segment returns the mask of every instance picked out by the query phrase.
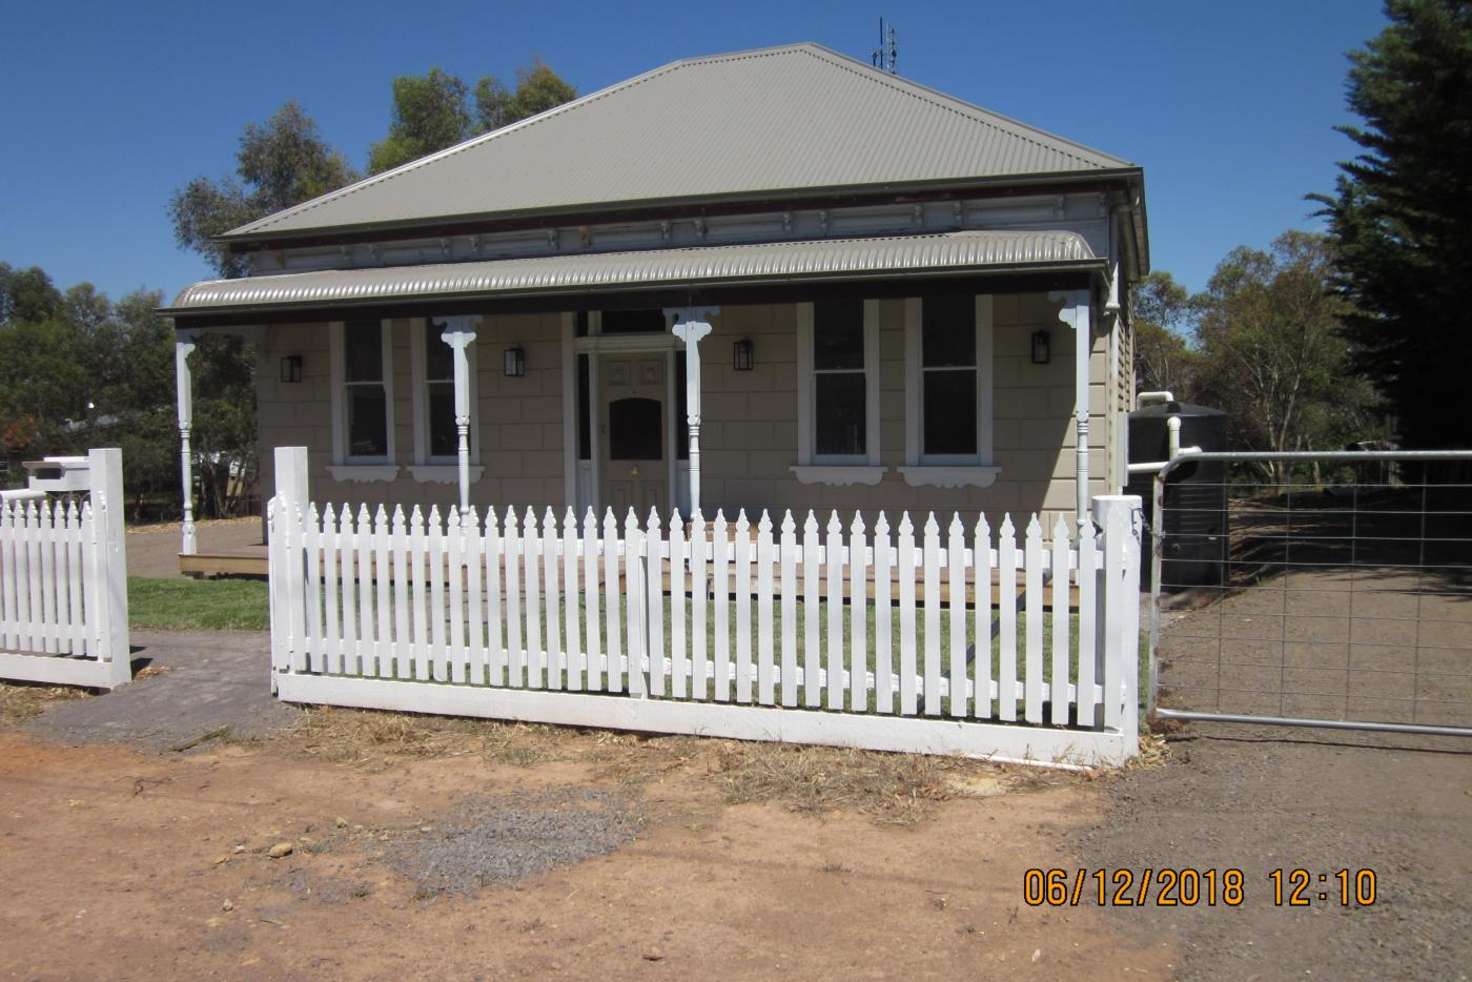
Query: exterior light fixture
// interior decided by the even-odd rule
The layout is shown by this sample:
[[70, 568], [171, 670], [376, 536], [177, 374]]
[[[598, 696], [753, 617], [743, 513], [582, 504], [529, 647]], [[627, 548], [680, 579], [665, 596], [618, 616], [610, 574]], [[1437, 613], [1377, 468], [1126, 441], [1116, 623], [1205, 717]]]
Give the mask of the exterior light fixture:
[[290, 355], [280, 358], [280, 381], [284, 383], [301, 383], [303, 375], [303, 359], [301, 355]]
[[754, 346], [751, 339], [746, 338], [733, 342], [733, 370], [743, 372], [752, 371], [754, 367]]
[[512, 378], [524, 377], [526, 373], [526, 357], [524, 348], [518, 345], [504, 349], [503, 370], [505, 377]]
[[1051, 344], [1050, 333], [1046, 330], [1038, 330], [1031, 335], [1031, 363], [1040, 365], [1047, 364], [1051, 361]]

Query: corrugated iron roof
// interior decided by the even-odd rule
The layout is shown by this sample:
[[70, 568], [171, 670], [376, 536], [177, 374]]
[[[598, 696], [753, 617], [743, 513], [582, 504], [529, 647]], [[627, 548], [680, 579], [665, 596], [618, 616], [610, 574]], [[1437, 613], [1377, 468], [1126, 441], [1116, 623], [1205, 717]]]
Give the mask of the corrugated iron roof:
[[1134, 165], [890, 74], [817, 45], [806, 43], [674, 62], [533, 117], [235, 229], [224, 237], [250, 237], [583, 207], [596, 208], [666, 199], [693, 199], [933, 181], [1111, 170]]
[[1071, 231], [966, 231], [953, 233], [696, 247], [345, 270], [329, 270], [199, 282], [183, 290], [165, 312], [182, 313], [228, 309], [272, 309], [412, 299], [443, 299], [585, 292], [617, 288], [829, 280], [870, 274], [941, 273], [980, 269], [1025, 270], [1059, 268], [1087, 263], [1096, 257], [1083, 237]]

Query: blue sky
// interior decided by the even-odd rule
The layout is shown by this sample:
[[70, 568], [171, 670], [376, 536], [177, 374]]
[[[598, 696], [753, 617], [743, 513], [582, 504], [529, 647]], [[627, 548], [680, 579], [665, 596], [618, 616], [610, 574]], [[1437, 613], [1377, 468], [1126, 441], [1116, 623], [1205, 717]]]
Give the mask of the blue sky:
[[1378, 0], [1239, 0], [1233, 3], [1054, 2], [848, 3], [561, 3], [440, 2], [274, 3], [27, 3], [9, 0], [0, 43], [0, 261], [45, 267], [62, 286], [87, 279], [114, 296], [145, 285], [172, 293], [209, 272], [200, 259], [175, 247], [165, 211], [171, 192], [193, 176], [229, 173], [241, 128], [296, 97], [316, 119], [326, 137], [361, 167], [369, 145], [387, 130], [390, 78], [437, 65], [471, 80], [488, 71], [506, 79], [537, 54], [584, 93], [679, 57], [810, 39], [867, 60], [881, 13], [896, 21], [902, 75], [1144, 165], [1154, 264], [1199, 290], [1224, 252], [1240, 244], [1263, 246], [1285, 228], [1315, 226], [1304, 193], [1331, 189], [1335, 165], [1353, 146], [1330, 127], [1350, 120], [1344, 101], [1345, 52], [1377, 33], [1384, 23]]

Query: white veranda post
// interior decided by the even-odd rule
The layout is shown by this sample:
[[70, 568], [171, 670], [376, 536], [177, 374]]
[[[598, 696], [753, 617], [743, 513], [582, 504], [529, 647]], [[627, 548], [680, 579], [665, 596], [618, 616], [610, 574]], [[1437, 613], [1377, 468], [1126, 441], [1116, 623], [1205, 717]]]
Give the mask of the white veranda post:
[[470, 505], [470, 449], [469, 434], [471, 418], [469, 365], [467, 347], [474, 342], [477, 336], [469, 327], [472, 319], [466, 315], [447, 318], [447, 325], [440, 338], [453, 349], [455, 420], [457, 431], [457, 447], [460, 508], [465, 511]]
[[1090, 518], [1089, 473], [1090, 361], [1092, 346], [1092, 328], [1089, 290], [1075, 290], [1053, 295], [1054, 300], [1061, 296], [1064, 303], [1058, 315], [1060, 321], [1073, 328], [1075, 335], [1075, 393], [1074, 410], [1076, 437], [1076, 518], [1081, 524]]
[[688, 455], [689, 459], [690, 515], [700, 515], [700, 460], [699, 437], [701, 421], [701, 379], [699, 342], [712, 332], [710, 319], [719, 313], [719, 307], [708, 306], [665, 309], [666, 315], [674, 315], [673, 333], [684, 343], [685, 355], [687, 422], [689, 437]]
[[176, 335], [176, 381], [177, 419], [180, 436], [182, 501], [182, 529], [181, 554], [192, 555], [197, 552], [197, 548], [192, 499], [192, 463], [191, 440], [192, 418], [192, 374], [188, 359], [196, 348], [197, 332], [179, 331]]

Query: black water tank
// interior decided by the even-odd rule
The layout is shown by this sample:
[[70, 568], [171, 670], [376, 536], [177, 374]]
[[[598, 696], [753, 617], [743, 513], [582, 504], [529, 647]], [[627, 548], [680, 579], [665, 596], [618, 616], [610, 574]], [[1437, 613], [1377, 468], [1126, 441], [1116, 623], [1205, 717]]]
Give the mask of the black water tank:
[[[1165, 543], [1162, 559], [1162, 587], [1165, 591], [1224, 585], [1227, 559], [1227, 525], [1226, 468], [1220, 460], [1181, 464], [1171, 470], [1165, 489], [1164, 511]], [[1128, 457], [1131, 464], [1166, 460], [1169, 452], [1168, 419], [1175, 415], [1181, 419], [1180, 445], [1208, 452], [1226, 451], [1227, 414], [1217, 409], [1187, 403], [1173, 402], [1149, 405], [1128, 415]], [[1132, 474], [1125, 492], [1143, 497], [1147, 528], [1143, 541], [1142, 569], [1146, 583], [1150, 583], [1153, 542], [1153, 474]]]

